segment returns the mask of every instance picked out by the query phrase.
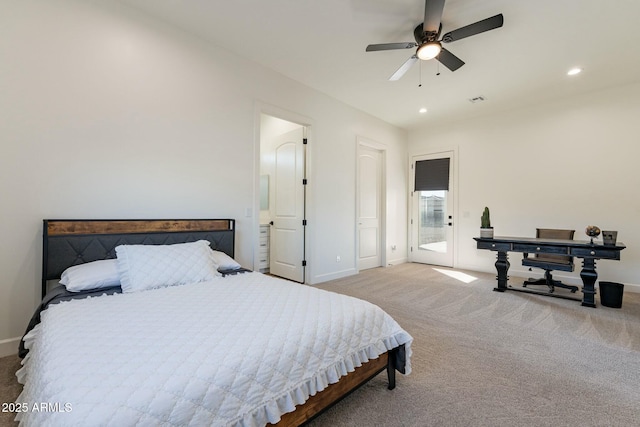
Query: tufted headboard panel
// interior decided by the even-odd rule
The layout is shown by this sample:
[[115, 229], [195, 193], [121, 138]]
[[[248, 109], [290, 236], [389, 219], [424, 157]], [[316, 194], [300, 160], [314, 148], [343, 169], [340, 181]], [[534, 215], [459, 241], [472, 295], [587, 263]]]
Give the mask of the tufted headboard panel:
[[189, 242], [208, 239], [213, 249], [224, 252], [230, 256], [234, 257], [235, 231], [235, 219], [216, 219], [186, 220], [44, 220], [43, 233], [42, 297], [46, 294], [48, 280], [58, 279], [67, 267], [98, 260], [116, 258], [115, 247], [124, 244], [148, 244], [157, 245]]

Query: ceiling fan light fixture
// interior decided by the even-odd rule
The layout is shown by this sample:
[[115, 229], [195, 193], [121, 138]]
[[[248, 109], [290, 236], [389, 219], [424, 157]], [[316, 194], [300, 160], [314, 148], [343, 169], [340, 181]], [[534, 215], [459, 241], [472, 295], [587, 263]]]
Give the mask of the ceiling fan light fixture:
[[436, 57], [440, 54], [441, 49], [441, 44], [438, 42], [429, 42], [427, 43], [421, 44], [416, 53], [417, 57], [422, 60], [428, 60], [432, 59]]

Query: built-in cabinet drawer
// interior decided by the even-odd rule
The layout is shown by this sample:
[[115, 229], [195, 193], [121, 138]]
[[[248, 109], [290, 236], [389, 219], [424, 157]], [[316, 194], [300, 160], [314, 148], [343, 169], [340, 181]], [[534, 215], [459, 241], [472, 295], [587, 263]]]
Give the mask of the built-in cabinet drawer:
[[259, 238], [258, 266], [260, 272], [269, 272], [269, 264], [270, 262], [269, 258], [270, 236], [270, 227], [267, 223], [267, 225], [260, 225]]

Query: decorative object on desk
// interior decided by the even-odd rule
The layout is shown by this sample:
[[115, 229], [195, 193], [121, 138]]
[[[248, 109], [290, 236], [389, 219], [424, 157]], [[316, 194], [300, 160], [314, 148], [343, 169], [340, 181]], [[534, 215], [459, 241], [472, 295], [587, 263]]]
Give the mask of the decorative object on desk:
[[493, 238], [493, 228], [490, 222], [490, 212], [488, 207], [485, 207], [481, 218], [480, 238]]
[[617, 241], [617, 231], [602, 231], [603, 241], [604, 245], [605, 245], [615, 246]]
[[586, 235], [590, 237], [591, 238], [590, 242], [591, 244], [595, 243], [593, 241], [594, 237], [596, 238], [600, 235], [601, 231], [599, 227], [591, 225], [586, 227], [585, 231]]

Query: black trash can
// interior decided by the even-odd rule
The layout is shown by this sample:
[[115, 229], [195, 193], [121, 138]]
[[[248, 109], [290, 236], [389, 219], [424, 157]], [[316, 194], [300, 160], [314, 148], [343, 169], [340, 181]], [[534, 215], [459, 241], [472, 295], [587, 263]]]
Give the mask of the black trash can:
[[603, 306], [614, 308], [621, 308], [622, 304], [623, 294], [624, 285], [619, 283], [601, 281], [599, 282], [600, 296], [600, 301]]

